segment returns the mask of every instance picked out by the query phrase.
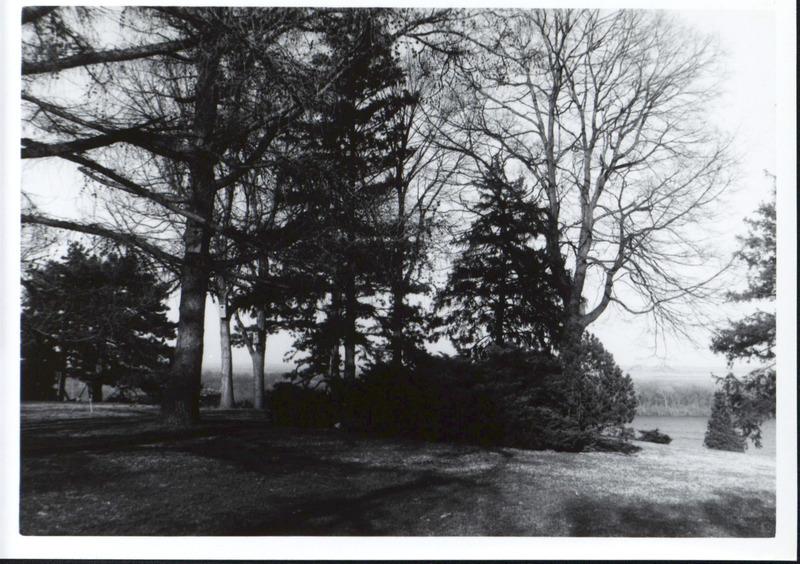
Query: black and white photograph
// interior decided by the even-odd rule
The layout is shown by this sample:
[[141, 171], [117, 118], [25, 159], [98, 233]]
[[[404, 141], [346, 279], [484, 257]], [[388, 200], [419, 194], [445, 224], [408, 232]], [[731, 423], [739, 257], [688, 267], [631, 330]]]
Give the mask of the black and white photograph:
[[8, 5], [3, 7], [2, 354], [0, 558], [583, 559], [794, 560], [797, 554], [796, 6], [790, 1], [706, 0], [673, 4], [307, 4], [227, 3]]

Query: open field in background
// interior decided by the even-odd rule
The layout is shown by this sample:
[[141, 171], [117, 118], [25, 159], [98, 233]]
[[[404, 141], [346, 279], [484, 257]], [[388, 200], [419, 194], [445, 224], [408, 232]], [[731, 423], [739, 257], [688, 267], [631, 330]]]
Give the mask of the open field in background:
[[305, 430], [271, 428], [262, 412], [203, 410], [204, 422], [192, 430], [168, 431], [155, 425], [156, 407], [97, 405], [93, 416], [80, 404], [25, 404], [22, 408], [22, 430], [20, 530], [25, 535], [437, 535], [770, 537], [775, 531], [775, 458], [710, 451], [680, 444], [664, 445], [635, 442], [643, 450], [631, 455], [594, 452], [577, 454], [528, 451], [362, 437], [334, 430]]
[[[243, 402], [248, 402], [252, 405], [253, 391], [253, 379], [251, 371], [234, 371], [234, 395], [236, 403]], [[220, 385], [220, 377], [218, 371], [204, 370], [202, 374], [202, 389], [204, 393], [218, 393]], [[283, 375], [291, 370], [278, 367], [274, 368], [268, 368], [265, 368], [265, 389], [270, 390], [275, 382], [283, 381]]]
[[634, 386], [639, 402], [637, 409], [637, 416], [667, 416], [710, 417], [716, 383], [710, 376], [703, 380], [686, 379], [634, 379]]
[[[656, 429], [668, 435], [672, 440], [670, 446], [677, 448], [698, 450], [709, 452], [703, 445], [709, 417], [654, 416], [637, 416], [630, 425], [637, 430], [651, 430]], [[762, 427], [762, 448], [756, 448], [748, 441], [745, 455], [749, 456], [770, 457], [774, 459], [776, 455], [776, 421], [772, 419], [765, 422]]]

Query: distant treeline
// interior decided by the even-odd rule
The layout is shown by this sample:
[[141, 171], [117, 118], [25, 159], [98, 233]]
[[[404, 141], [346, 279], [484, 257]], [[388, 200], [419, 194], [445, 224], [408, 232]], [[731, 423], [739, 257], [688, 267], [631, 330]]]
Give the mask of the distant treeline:
[[637, 409], [637, 415], [642, 416], [709, 416], [713, 402], [714, 384], [713, 379], [709, 378], [707, 382], [689, 381], [651, 380], [634, 380], [634, 385], [639, 402]]

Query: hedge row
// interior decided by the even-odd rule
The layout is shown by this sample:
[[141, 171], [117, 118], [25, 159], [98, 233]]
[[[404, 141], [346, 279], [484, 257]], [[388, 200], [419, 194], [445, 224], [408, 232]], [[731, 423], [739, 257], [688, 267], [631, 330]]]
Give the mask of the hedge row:
[[[288, 383], [277, 383], [268, 397], [268, 403], [277, 425], [303, 427], [336, 427], [353, 432], [436, 441], [452, 441], [533, 449], [553, 449], [565, 451], [580, 451], [593, 442], [599, 431], [610, 426], [621, 426], [633, 419], [635, 403], [622, 410], [618, 405], [606, 407], [602, 413], [595, 409], [576, 409], [573, 399], [577, 395], [564, 392], [576, 388], [575, 382], [568, 382], [560, 362], [550, 355], [513, 349], [492, 348], [480, 360], [452, 357], [422, 356], [409, 367], [397, 369], [384, 365], [374, 366], [354, 380], [333, 379], [325, 389], [314, 389]], [[576, 416], [576, 412], [593, 414], [593, 422]], [[636, 402], [629, 382], [630, 394], [614, 395]]]

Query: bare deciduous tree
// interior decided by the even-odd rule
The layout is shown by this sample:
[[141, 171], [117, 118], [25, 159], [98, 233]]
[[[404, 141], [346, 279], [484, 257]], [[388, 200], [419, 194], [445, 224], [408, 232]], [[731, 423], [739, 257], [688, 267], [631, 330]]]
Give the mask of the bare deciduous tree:
[[464, 81], [457, 99], [461, 105], [460, 118], [445, 133], [446, 144], [480, 156], [500, 147], [514, 158], [547, 205], [550, 223], [544, 241], [559, 288], [569, 335], [579, 334], [613, 303], [630, 312], [653, 314], [658, 327], [677, 329], [686, 321], [684, 305], [709, 298], [714, 291], [710, 285], [718, 271], [708, 267], [713, 257], [700, 226], [732, 179], [726, 142], [708, 121], [708, 104], [716, 92], [717, 53], [711, 40], [693, 34], [665, 13], [638, 11], [601, 12], [536, 10], [473, 13], [471, 20], [478, 31], [464, 36], [472, 55], [463, 58], [459, 74]]
[[[214, 223], [215, 196], [220, 190], [235, 185], [259, 160], [284, 123], [302, 111], [303, 102], [325, 91], [324, 78], [307, 72], [311, 67], [303, 41], [314, 31], [299, 31], [310, 19], [310, 10], [277, 9], [146, 8], [117, 10], [83, 9], [72, 11], [61, 9], [29, 18], [29, 29], [24, 30], [23, 54], [29, 64], [23, 94], [27, 130], [37, 137], [23, 139], [22, 158], [58, 157], [78, 164], [86, 176], [110, 192], [110, 202], [126, 202], [115, 223], [70, 221], [36, 214], [23, 214], [22, 221], [90, 233], [134, 244], [171, 264], [179, 273], [181, 292], [177, 343], [162, 405], [161, 420], [168, 424], [186, 425], [197, 421], [203, 344], [205, 300], [212, 266], [209, 242], [213, 232], [247, 245], [258, 243], [239, 231]], [[153, 240], [153, 209], [158, 209], [157, 218], [182, 231], [182, 244]], [[112, 33], [121, 47], [108, 50], [94, 47], [108, 42], [104, 34]], [[151, 49], [153, 35], [167, 39]], [[64, 78], [65, 87], [53, 88], [53, 81]]]

